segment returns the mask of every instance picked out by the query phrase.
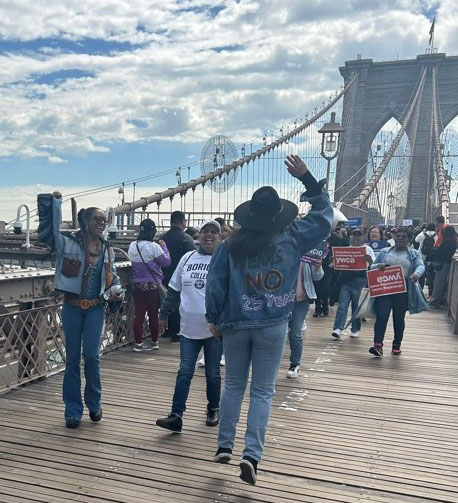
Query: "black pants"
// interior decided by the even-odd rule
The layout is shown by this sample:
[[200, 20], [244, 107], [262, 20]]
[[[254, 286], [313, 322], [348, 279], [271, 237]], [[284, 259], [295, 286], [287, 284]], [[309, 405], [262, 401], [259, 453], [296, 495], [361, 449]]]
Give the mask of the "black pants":
[[324, 275], [320, 281], [314, 282], [314, 285], [317, 297], [315, 301], [315, 314], [323, 314], [328, 315], [329, 311], [329, 300], [331, 288], [331, 284], [332, 274], [331, 268], [325, 266], [323, 267]]
[[[181, 319], [179, 309], [178, 309], [171, 314], [170, 314], [168, 318], [168, 322], [167, 335], [173, 336], [176, 335], [180, 332], [180, 325]], [[164, 275], [163, 284], [168, 287], [170, 279], [172, 274], [169, 273], [169, 275]]]
[[376, 315], [376, 321], [374, 327], [374, 343], [378, 343], [383, 344], [386, 330], [391, 311], [393, 311], [393, 323], [394, 333], [393, 348], [399, 349], [402, 341], [405, 327], [405, 315], [408, 308], [408, 297], [407, 293], [403, 293], [399, 294], [396, 294], [377, 297], [374, 302], [374, 307]]
[[340, 271], [333, 269], [331, 269], [331, 284], [330, 301], [334, 304], [339, 301], [340, 290], [342, 282], [341, 281], [341, 275]]

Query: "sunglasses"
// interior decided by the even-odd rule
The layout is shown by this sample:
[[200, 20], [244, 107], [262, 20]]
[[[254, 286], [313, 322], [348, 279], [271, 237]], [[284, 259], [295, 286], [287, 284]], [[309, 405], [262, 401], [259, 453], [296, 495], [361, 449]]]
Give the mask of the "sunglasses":
[[107, 225], [108, 221], [105, 217], [97, 216], [93, 217], [92, 216], [91, 220], [95, 220], [97, 224], [100, 224]]

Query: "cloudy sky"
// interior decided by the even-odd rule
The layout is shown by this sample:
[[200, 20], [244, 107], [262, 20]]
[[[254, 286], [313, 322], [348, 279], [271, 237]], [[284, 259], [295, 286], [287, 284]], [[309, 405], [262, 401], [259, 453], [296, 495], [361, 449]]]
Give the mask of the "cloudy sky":
[[[458, 54], [458, 2], [454, 0], [113, 0], [45, 0], [12, 0], [0, 4], [0, 165], [2, 185], [0, 189], [0, 220], [12, 218], [20, 194], [26, 199], [38, 190], [54, 186], [63, 188], [103, 186], [157, 173], [198, 160], [204, 141], [216, 134], [224, 134], [239, 142], [255, 137], [313, 109], [343, 84], [337, 67], [358, 54], [378, 60], [414, 57], [426, 49], [431, 19], [436, 16], [436, 47], [448, 54]], [[175, 175], [144, 181], [145, 187], [168, 186], [175, 183]]]

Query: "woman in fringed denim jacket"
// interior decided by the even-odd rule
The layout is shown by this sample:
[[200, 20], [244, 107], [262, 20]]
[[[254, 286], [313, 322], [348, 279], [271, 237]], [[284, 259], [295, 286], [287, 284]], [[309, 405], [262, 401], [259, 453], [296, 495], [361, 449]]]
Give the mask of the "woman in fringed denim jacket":
[[63, 400], [65, 404], [66, 427], [78, 428], [83, 412], [83, 404], [81, 393], [80, 361], [82, 349], [86, 382], [84, 394], [84, 401], [89, 410], [90, 419], [97, 423], [102, 417], [99, 348], [104, 322], [104, 308], [105, 298], [114, 301], [121, 301], [125, 294], [115, 270], [113, 250], [102, 237], [107, 222], [103, 210], [93, 207], [80, 210], [78, 217], [80, 230], [73, 234], [64, 236], [60, 232], [62, 196], [58, 191], [51, 194], [39, 194], [38, 199], [39, 225], [38, 233], [40, 240], [50, 246], [56, 255], [55, 289], [64, 293], [64, 302], [62, 314], [65, 336], [66, 364], [63, 387]]

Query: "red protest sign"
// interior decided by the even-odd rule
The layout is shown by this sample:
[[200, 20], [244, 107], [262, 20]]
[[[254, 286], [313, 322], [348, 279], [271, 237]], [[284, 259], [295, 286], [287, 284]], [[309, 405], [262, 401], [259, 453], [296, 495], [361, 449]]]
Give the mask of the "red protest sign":
[[400, 266], [393, 266], [389, 267], [386, 267], [384, 271], [376, 269], [367, 272], [368, 284], [370, 292], [370, 297], [374, 297], [402, 293], [406, 293], [406, 284], [402, 267]]
[[333, 247], [334, 267], [337, 270], [367, 270], [366, 255], [366, 249], [364, 245], [360, 247]]

